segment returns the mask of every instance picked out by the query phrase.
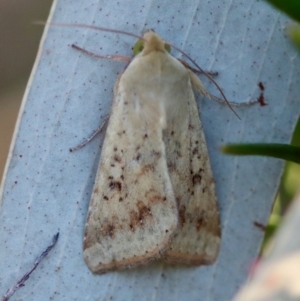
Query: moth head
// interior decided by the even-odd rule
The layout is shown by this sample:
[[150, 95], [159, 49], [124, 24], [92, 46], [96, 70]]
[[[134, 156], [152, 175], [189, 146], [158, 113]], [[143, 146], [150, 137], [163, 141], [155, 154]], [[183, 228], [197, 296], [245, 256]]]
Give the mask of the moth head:
[[138, 40], [134, 45], [133, 49], [133, 53], [135, 56], [143, 52], [144, 55], [149, 53], [152, 51], [167, 51], [169, 54], [171, 50], [171, 46], [168, 44], [158, 36], [155, 32], [151, 30], [152, 31], [148, 31], [144, 34], [143, 39]]

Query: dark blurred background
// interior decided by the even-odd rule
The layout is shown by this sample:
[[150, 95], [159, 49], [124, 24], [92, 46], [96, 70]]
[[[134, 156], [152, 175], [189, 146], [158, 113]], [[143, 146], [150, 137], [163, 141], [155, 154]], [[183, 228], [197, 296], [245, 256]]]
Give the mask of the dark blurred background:
[[52, 2], [51, 0], [1, 0], [0, 3], [0, 99], [0, 178], [1, 180], [14, 128], [18, 112], [28, 79], [35, 60], [39, 44], [43, 30], [43, 26], [33, 25], [32, 22], [37, 20], [46, 21], [49, 14]]

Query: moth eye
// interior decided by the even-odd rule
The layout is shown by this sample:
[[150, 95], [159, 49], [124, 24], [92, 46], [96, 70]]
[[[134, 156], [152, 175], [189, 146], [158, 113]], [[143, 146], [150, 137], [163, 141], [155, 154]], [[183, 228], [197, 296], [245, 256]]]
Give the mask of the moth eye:
[[133, 49], [133, 54], [136, 55], [142, 52], [144, 48], [144, 42], [143, 40], [139, 40], [134, 44]]
[[165, 49], [169, 54], [171, 51], [171, 46], [169, 44], [165, 44]]
[[[133, 54], [136, 55], [137, 55], [143, 51], [144, 47], [144, 42], [143, 40], [139, 40], [134, 44], [133, 49]], [[171, 46], [169, 44], [165, 44], [165, 49], [169, 54], [171, 51]]]

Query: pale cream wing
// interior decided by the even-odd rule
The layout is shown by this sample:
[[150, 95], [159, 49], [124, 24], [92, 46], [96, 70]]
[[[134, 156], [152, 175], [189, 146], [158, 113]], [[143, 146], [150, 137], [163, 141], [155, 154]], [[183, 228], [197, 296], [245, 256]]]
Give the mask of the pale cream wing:
[[159, 105], [156, 90], [151, 91], [160, 81], [160, 77], [156, 77], [156, 71], [152, 69], [153, 79], [152, 83], [148, 81], [149, 70], [143, 74], [143, 70], [148, 68], [148, 63], [135, 63], [136, 58], [124, 72], [115, 88], [115, 96], [112, 106], [112, 110], [102, 150], [101, 157], [89, 208], [85, 231], [84, 246], [84, 257], [87, 264], [93, 272], [103, 273], [109, 270], [126, 268], [146, 263], [150, 260], [161, 257], [178, 225], [178, 212], [171, 182], [169, 177], [164, 144], [162, 140], [162, 133], [165, 122], [165, 116], [163, 108]]
[[165, 254], [165, 261], [172, 263], [180, 263], [193, 265], [210, 264], [214, 262], [218, 254], [220, 245], [220, 222], [215, 189], [215, 184], [210, 163], [204, 134], [199, 116], [194, 94], [192, 90], [192, 86], [202, 92], [203, 87], [199, 79], [189, 70], [187, 70], [188, 74], [185, 86], [185, 93], [177, 94], [174, 103], [180, 103], [181, 107], [178, 111], [178, 115], [167, 112], [170, 117], [167, 121], [167, 129], [164, 133], [164, 139], [169, 172], [179, 210], [179, 227], [168, 249]]

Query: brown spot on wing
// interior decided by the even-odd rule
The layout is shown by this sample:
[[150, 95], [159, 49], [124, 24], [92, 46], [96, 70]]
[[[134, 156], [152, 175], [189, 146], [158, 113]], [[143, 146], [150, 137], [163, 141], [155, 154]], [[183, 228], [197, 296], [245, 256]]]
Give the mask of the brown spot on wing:
[[148, 165], [143, 166], [143, 169], [142, 167], [140, 174], [139, 172], [139, 176], [141, 176], [149, 172], [154, 172], [155, 168], [155, 165], [151, 164], [146, 164]]
[[137, 205], [139, 212], [138, 210], [139, 214], [139, 220], [142, 224], [144, 220], [144, 219], [148, 217], [152, 217], [152, 214], [150, 208], [147, 206], [141, 201], [139, 201]]
[[89, 231], [85, 230], [84, 245], [84, 249], [88, 248], [95, 244], [95, 242], [97, 242], [101, 243], [101, 239], [104, 237], [109, 237], [113, 239], [117, 230], [122, 228], [122, 224], [120, 224], [118, 215], [114, 215], [108, 220], [108, 219], [104, 220], [101, 226], [101, 228], [99, 228], [99, 224], [95, 223], [91, 224], [87, 223], [87, 227], [90, 227]]
[[104, 237], [109, 236], [111, 238], [113, 238], [115, 233], [115, 225], [112, 223], [108, 223], [104, 225], [103, 225], [101, 229], [102, 234]]
[[122, 183], [117, 181], [111, 181], [109, 184], [109, 186], [111, 190], [115, 189], [119, 191], [123, 190], [122, 189]]
[[121, 157], [117, 155], [115, 155], [114, 158], [115, 161], [119, 163], [122, 161]]
[[198, 173], [199, 174], [195, 174], [192, 178], [192, 181], [194, 186], [197, 184], [201, 184], [202, 176]]
[[195, 147], [192, 151], [193, 156], [194, 155], [198, 153], [199, 153], [199, 151], [198, 147]]
[[145, 197], [149, 203], [154, 204], [160, 203], [166, 201], [166, 197], [162, 197], [160, 193], [157, 192], [153, 189], [151, 189], [145, 193]]
[[157, 158], [157, 159], [161, 157], [161, 152], [160, 152], [153, 150], [152, 149], [151, 155]]
[[132, 232], [133, 231], [134, 232], [137, 226], [138, 227], [145, 225], [150, 218], [152, 218], [152, 214], [150, 208], [143, 203], [142, 201], [138, 201], [137, 204], [137, 211], [131, 210], [130, 213], [130, 222], [129, 226]]
[[83, 246], [84, 249], [91, 247], [93, 244], [94, 246], [95, 241], [95, 237], [94, 237], [95, 232], [88, 231], [90, 232], [85, 232], [85, 234]]
[[186, 208], [185, 206], [181, 206], [181, 208], [179, 210], [179, 226], [182, 227], [183, 227], [186, 221], [185, 215], [186, 213]]
[[174, 162], [168, 162], [168, 168], [169, 172], [175, 172], [177, 169], [176, 163]]
[[121, 136], [127, 132], [124, 130], [122, 131], [117, 133], [118, 136]]
[[198, 218], [196, 224], [196, 229], [198, 233], [202, 227], [205, 227], [206, 223], [205, 218], [204, 220], [203, 216], [202, 216]]

